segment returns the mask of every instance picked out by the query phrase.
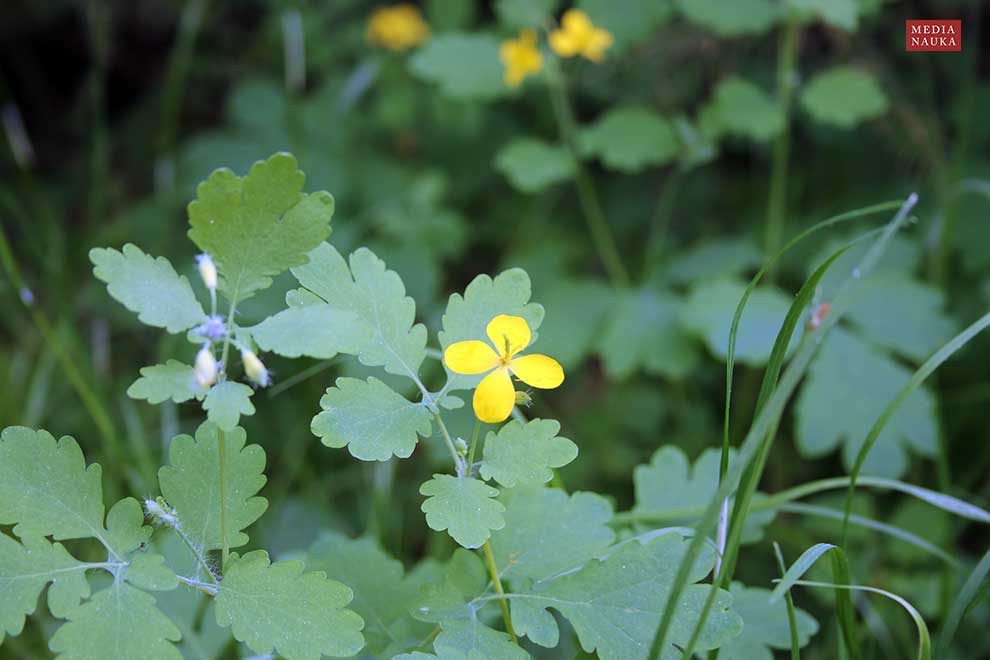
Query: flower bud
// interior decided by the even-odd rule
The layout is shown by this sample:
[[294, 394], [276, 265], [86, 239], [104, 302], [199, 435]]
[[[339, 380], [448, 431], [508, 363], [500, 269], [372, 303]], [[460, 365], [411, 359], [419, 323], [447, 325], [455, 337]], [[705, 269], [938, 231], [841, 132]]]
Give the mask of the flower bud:
[[217, 287], [218, 278], [215, 264], [211, 257], [207, 252], [196, 256], [197, 265], [200, 275], [205, 286], [211, 291], [215, 291]]
[[528, 407], [532, 404], [532, 399], [529, 393], [522, 391], [515, 391], [515, 405], [520, 406]]
[[210, 344], [206, 342], [197, 354], [195, 360], [194, 371], [197, 382], [202, 387], [208, 387], [214, 384], [217, 378], [217, 362], [213, 354]]
[[154, 499], [149, 498], [144, 501], [144, 506], [147, 516], [154, 525], [178, 528], [179, 524], [175, 509], [169, 506], [161, 496]]
[[457, 437], [454, 443], [456, 449], [458, 453], [461, 457], [466, 457], [468, 450], [468, 446], [466, 442], [463, 438]]
[[271, 382], [268, 370], [254, 352], [246, 349], [242, 349], [241, 354], [245, 372], [249, 380], [262, 387], [268, 386]]

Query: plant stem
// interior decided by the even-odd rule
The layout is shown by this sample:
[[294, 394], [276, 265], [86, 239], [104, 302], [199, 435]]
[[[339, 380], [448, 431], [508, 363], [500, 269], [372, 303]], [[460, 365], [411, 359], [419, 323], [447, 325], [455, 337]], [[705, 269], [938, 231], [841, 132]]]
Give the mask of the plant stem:
[[441, 431], [443, 437], [454, 462], [457, 475], [461, 477], [461, 473], [463, 466], [463, 462], [457, 452], [450, 435], [441, 417], [438, 412], [434, 412], [434, 418]]
[[[795, 15], [791, 15], [781, 34], [777, 60], [776, 86], [777, 104], [783, 123], [781, 130], [774, 142], [770, 185], [765, 233], [765, 253], [771, 255], [776, 253], [780, 244], [786, 211], [787, 181], [789, 161], [790, 123], [790, 112], [797, 54], [799, 24]], [[768, 279], [773, 280], [772, 271]]]
[[474, 461], [477, 443], [479, 436], [481, 424], [481, 420], [476, 420], [476, 421], [468, 454], [466, 474], [470, 476]]
[[619, 252], [591, 180], [582, 163], [575, 119], [567, 94], [565, 79], [557, 61], [554, 57], [549, 57], [546, 69], [552, 104], [562, 139], [570, 153], [574, 166], [574, 179], [578, 193], [579, 201], [593, 242], [611, 283], [616, 288], [629, 287], [630, 279]]
[[490, 547], [490, 543], [486, 541], [483, 546], [485, 556], [486, 564], [496, 592], [500, 597], [499, 601], [506, 629], [513, 643], [519, 644], [513, 628], [511, 617], [507, 600], [504, 597], [504, 590], [497, 569], [493, 554]]
[[229, 556], [229, 548], [227, 536], [226, 515], [225, 450], [225, 439], [223, 430], [218, 428], [217, 444], [218, 448], [219, 476], [219, 491], [220, 517], [222, 544], [222, 558], [221, 569], [225, 568], [227, 560]]
[[193, 545], [191, 541], [182, 529], [174, 525], [173, 529], [191, 552], [192, 552], [200, 565], [204, 570], [212, 583], [216, 583], [216, 578], [201, 552]]

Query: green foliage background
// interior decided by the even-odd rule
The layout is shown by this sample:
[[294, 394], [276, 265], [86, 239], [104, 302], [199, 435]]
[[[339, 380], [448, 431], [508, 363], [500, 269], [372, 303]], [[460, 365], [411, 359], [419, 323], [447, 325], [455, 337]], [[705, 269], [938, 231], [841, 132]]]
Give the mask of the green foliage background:
[[[518, 309], [539, 330], [537, 349], [560, 360], [568, 375], [562, 389], [535, 393], [527, 417], [557, 420], [579, 456], [555, 475], [572, 496], [542, 488], [525, 507], [510, 495], [484, 518], [507, 522], [492, 546], [499, 565], [528, 531], [561, 516], [576, 533], [545, 540], [590, 556], [612, 546], [611, 511], [628, 516], [619, 536], [645, 531], [635, 513], [668, 511], [677, 524], [691, 525], [715, 491], [724, 406], [725, 360], [732, 315], [750, 277], [783, 242], [825, 217], [917, 192], [921, 203], [817, 354], [781, 424], [756, 500], [806, 482], [847, 474], [870, 427], [920, 363], [990, 307], [990, 88], [986, 12], [979, 1], [899, 3], [868, 0], [577, 2], [616, 38], [603, 64], [571, 60], [514, 90], [504, 86], [497, 44], [540, 15], [559, 15], [563, 2], [431, 0], [421, 5], [433, 34], [408, 54], [376, 48], [366, 38], [369, 2], [49, 2], [4, 6], [0, 92], [5, 129], [0, 196], [3, 247], [0, 427], [23, 426], [75, 437], [89, 461], [102, 464], [106, 504], [159, 492], [158, 466], [192, 451], [205, 391], [179, 396], [137, 381], [141, 366], [192, 361], [189, 308], [208, 309], [186, 233], [192, 215], [195, 241], [216, 246], [202, 217], [238, 213], [223, 201], [186, 209], [215, 168], [228, 167], [240, 176], [279, 150], [294, 153], [306, 178], [308, 212], [334, 214], [327, 262], [393, 297], [396, 326], [386, 328], [432, 392], [444, 384], [444, 368], [431, 355], [469, 330], [444, 319], [473, 280], [478, 298]], [[307, 282], [307, 265], [293, 259], [324, 240], [318, 227], [288, 246], [274, 233], [260, 256], [241, 244], [210, 248], [246, 275], [236, 322], [252, 332], [275, 384], [258, 392], [232, 391], [248, 440], [264, 448], [268, 510], [237, 543], [239, 572], [302, 571], [275, 561], [295, 558], [354, 589], [370, 649], [427, 637], [436, 621], [445, 621], [439, 657], [457, 657], [448, 640], [478, 637], [491, 657], [509, 653], [506, 640], [451, 616], [486, 578], [479, 558], [424, 524], [423, 495], [449, 493], [449, 459], [438, 429], [419, 407], [386, 445], [348, 442], [320, 411], [356, 400], [403, 406], [388, 395], [417, 396], [417, 385], [384, 356], [306, 358], [356, 350], [357, 335], [302, 346], [295, 325], [339, 322], [285, 301], [339, 298], [362, 321], [362, 287], [325, 293]], [[877, 439], [863, 474], [900, 480], [989, 507], [990, 440], [986, 420], [990, 339], [979, 335], [906, 400]], [[857, 525], [845, 550], [855, 582], [899, 593], [939, 631], [966, 576], [990, 544], [987, 527], [886, 490], [861, 488], [854, 513], [921, 537], [933, 550]], [[758, 624], [780, 618], [759, 594], [781, 575], [770, 542], [779, 542], [788, 565], [815, 542], [837, 543], [841, 525], [820, 510], [842, 510], [841, 490], [801, 500], [806, 507], [751, 514], [732, 588], [748, 631], [719, 657], [749, 659], [790, 648], [788, 629]], [[788, 253], [750, 300], [737, 337], [732, 442], [737, 445], [749, 427], [776, 334], [800, 285], [841, 246], [887, 218], [878, 216], [820, 232]], [[918, 633], [897, 604], [872, 598], [861, 602], [864, 657], [911, 657]], [[837, 658], [840, 637], [833, 591], [795, 588], [805, 658]], [[201, 648], [187, 657], [239, 657], [244, 648], [163, 591], [158, 604], [175, 622], [159, 621], [155, 641], [194, 637]], [[0, 657], [47, 657], [56, 619], [92, 587], [79, 582], [50, 598], [18, 637], [1, 638]], [[513, 604], [513, 616], [531, 639], [560, 637], [556, 651], [526, 646], [543, 657], [580, 657], [581, 615]], [[904, 53], [904, 18], [963, 18], [962, 53]], [[145, 255], [163, 255], [187, 281], [173, 289], [122, 292], [147, 327], [106, 293], [114, 272], [153, 273], [172, 268]], [[946, 657], [990, 656], [985, 582]], [[485, 443], [485, 466], [503, 487], [545, 482], [512, 464], [510, 426]], [[589, 206], [573, 176], [587, 173], [627, 275], [617, 275], [584, 219]], [[821, 281], [814, 302], [829, 302], [868, 249], [868, 239], [844, 252]], [[683, 553], [684, 539], [620, 547], [632, 564], [666, 566]], [[414, 621], [388, 603], [392, 594], [416, 594], [428, 583], [445, 615]], [[519, 563], [503, 576], [517, 590], [570, 565], [545, 558]], [[54, 637], [52, 650], [66, 649], [102, 614], [95, 598]], [[457, 380], [451, 390], [469, 404], [443, 413], [453, 436], [471, 440], [470, 382]], [[576, 124], [572, 144], [560, 116], [554, 76], [564, 75]], [[582, 573], [553, 587], [559, 599], [589, 591]], [[412, 318], [383, 267], [397, 272], [417, 307]], [[795, 87], [789, 106], [778, 101], [781, 66]], [[523, 296], [518, 268], [525, 270], [544, 317]], [[37, 537], [30, 546], [62, 562], [61, 547]], [[122, 581], [118, 589], [139, 613], [143, 593]], [[790, 158], [782, 168], [774, 153], [786, 131]], [[781, 62], [789, 33], [794, 38], [792, 70]], [[229, 430], [238, 420], [211, 411], [210, 420]], [[157, 294], [176, 307], [142, 309]], [[393, 617], [371, 625], [367, 607]], [[218, 597], [218, 616], [238, 618]], [[459, 542], [480, 546], [473, 528]], [[264, 583], [272, 598], [285, 582]], [[819, 566], [810, 579], [832, 580]]]

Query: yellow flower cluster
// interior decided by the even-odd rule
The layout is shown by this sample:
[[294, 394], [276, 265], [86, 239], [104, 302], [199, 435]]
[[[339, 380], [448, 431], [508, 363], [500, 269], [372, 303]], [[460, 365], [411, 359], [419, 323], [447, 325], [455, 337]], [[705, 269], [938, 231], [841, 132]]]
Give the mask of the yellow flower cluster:
[[372, 43], [393, 51], [404, 51], [414, 47], [426, 41], [430, 35], [429, 25], [425, 22], [418, 7], [407, 3], [376, 9], [371, 15], [367, 29], [368, 38]]
[[560, 364], [550, 357], [538, 354], [518, 355], [531, 342], [531, 331], [526, 321], [521, 317], [506, 315], [497, 315], [487, 324], [486, 333], [491, 343], [478, 340], [469, 340], [457, 342], [448, 346], [443, 355], [444, 363], [454, 373], [470, 375], [487, 374], [478, 385], [473, 396], [473, 407], [477, 418], [484, 423], [499, 423], [508, 418], [517, 402], [522, 397], [524, 403], [528, 396], [518, 397], [511, 379], [512, 375], [532, 387], [543, 389], [552, 389], [560, 386], [564, 379], [564, 373]]
[[[569, 9], [562, 17], [560, 27], [550, 32], [548, 38], [549, 47], [559, 56], [569, 58], [580, 55], [594, 62], [600, 62], [604, 57], [604, 53], [613, 44], [613, 36], [606, 30], [596, 27], [584, 12], [576, 9]], [[500, 58], [505, 68], [505, 81], [508, 86], [516, 87], [529, 75], [537, 74], [542, 70], [543, 58], [538, 46], [536, 32], [532, 29], [523, 29], [517, 39], [510, 39], [503, 42], [500, 51]]]

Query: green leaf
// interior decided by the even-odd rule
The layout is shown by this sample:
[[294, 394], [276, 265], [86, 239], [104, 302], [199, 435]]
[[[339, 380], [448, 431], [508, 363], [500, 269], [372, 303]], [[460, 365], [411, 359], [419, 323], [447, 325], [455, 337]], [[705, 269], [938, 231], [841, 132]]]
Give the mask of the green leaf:
[[858, 329], [863, 337], [875, 344], [892, 350], [917, 362], [922, 361], [953, 337], [958, 329], [958, 324], [944, 313], [945, 297], [940, 289], [913, 279], [899, 273], [889, 271], [872, 275], [857, 289], [853, 303], [846, 315]]
[[64, 618], [90, 595], [90, 588], [85, 576], [86, 565], [76, 560], [58, 543], [51, 543], [38, 533], [25, 533], [20, 542], [0, 532], [0, 593], [4, 594], [0, 602], [0, 643], [6, 633], [15, 637], [22, 632], [26, 616], [35, 611], [40, 593], [49, 583], [53, 583], [48, 592], [48, 606], [53, 616]]
[[310, 429], [328, 447], [347, 447], [352, 456], [365, 461], [387, 461], [393, 456], [408, 458], [415, 449], [419, 436], [428, 437], [432, 434], [431, 413], [423, 404], [411, 402], [395, 392], [381, 381], [373, 377], [365, 381], [354, 378], [338, 378], [334, 387], [329, 388], [319, 402], [323, 411], [314, 417]]
[[468, 99], [489, 100], [507, 93], [508, 89], [503, 80], [503, 69], [499, 56], [500, 43], [496, 38], [488, 35], [451, 32], [431, 38], [410, 60], [410, 69], [419, 78], [439, 85], [442, 93], [456, 99]]
[[510, 581], [523, 579], [542, 580], [579, 566], [590, 559], [603, 553], [614, 542], [615, 534], [609, 526], [613, 511], [609, 501], [595, 493], [577, 492], [569, 496], [559, 489], [542, 488], [519, 488], [502, 491], [500, 499], [505, 506], [505, 528], [492, 533], [491, 544], [501, 578]]
[[860, 9], [860, 3], [855, 0], [787, 0], [791, 7], [819, 18], [829, 25], [851, 32], [855, 31], [857, 27]]
[[[853, 465], [860, 447], [876, 419], [913, 373], [843, 328], [835, 328], [827, 336], [812, 365], [797, 402], [797, 446], [802, 456], [810, 458], [828, 454], [841, 443], [843, 462], [847, 469]], [[911, 449], [923, 456], [934, 457], [937, 445], [936, 400], [928, 389], [923, 387], [912, 392], [881, 432], [864, 465], [863, 473], [893, 478], [901, 477], [908, 468], [907, 450]]]
[[422, 580], [412, 574], [406, 575], [402, 563], [385, 553], [375, 539], [369, 537], [352, 539], [335, 532], [325, 532], [307, 552], [305, 563], [308, 569], [322, 571], [331, 579], [341, 582], [354, 590], [354, 599], [349, 606], [365, 620], [364, 636], [367, 642], [366, 652], [387, 657], [386, 648], [408, 648], [416, 646], [431, 632], [432, 626], [416, 621], [409, 615], [409, 611], [418, 599]]
[[[727, 355], [729, 335], [736, 307], [746, 288], [744, 284], [731, 280], [716, 280], [702, 283], [692, 288], [682, 311], [681, 320], [684, 328], [697, 336], [706, 343], [710, 351], [718, 358], [724, 360]], [[763, 286], [754, 291], [741, 318], [736, 339], [735, 354], [736, 361], [755, 366], [764, 365], [769, 357], [775, 340], [790, 306], [790, 297], [775, 287]]]
[[297, 167], [296, 159], [288, 153], [279, 153], [253, 165], [246, 177], [239, 177], [227, 168], [215, 170], [197, 189], [197, 199], [189, 205], [190, 238], [216, 262], [220, 278], [219, 289], [232, 303], [245, 300], [258, 291], [270, 287], [273, 277], [292, 267], [307, 263], [306, 255], [330, 235], [329, 223], [334, 210], [334, 198], [327, 192], [302, 194], [305, 176]]
[[125, 579], [136, 587], [146, 590], [161, 591], [167, 591], [178, 587], [179, 583], [175, 573], [165, 564], [165, 557], [155, 553], [140, 553], [133, 556], [124, 572]]
[[[544, 345], [552, 348], [552, 356], [566, 368], [570, 367], [577, 368], [594, 348], [607, 314], [612, 306], [615, 292], [607, 283], [597, 279], [561, 279], [548, 286], [541, 297], [546, 307], [554, 311], [553, 315], [545, 318], [540, 326], [540, 337]], [[573, 318], [581, 318], [581, 324], [573, 324]]]
[[402, 280], [394, 271], [387, 270], [385, 263], [365, 247], [350, 254], [349, 265], [334, 247], [323, 243], [309, 254], [309, 264], [291, 270], [304, 288], [334, 308], [351, 311], [369, 327], [368, 337], [357, 353], [359, 360], [367, 366], [381, 366], [390, 373], [418, 379], [418, 370], [424, 358], [427, 335], [426, 328], [421, 324], [414, 325], [416, 311], [415, 302], [407, 296]]
[[229, 380], [225, 380], [213, 386], [207, 394], [202, 408], [207, 411], [209, 420], [218, 426], [221, 430], [230, 431], [236, 428], [241, 415], [252, 415], [256, 412], [251, 400], [254, 391], [247, 385]]
[[145, 400], [152, 404], [157, 404], [170, 399], [176, 403], [180, 403], [193, 399], [201, 400], [206, 396], [208, 389], [200, 385], [196, 378], [193, 367], [173, 359], [169, 359], [166, 364], [141, 367], [140, 372], [141, 376], [127, 389], [127, 394], [130, 398]]
[[56, 631], [49, 644], [50, 648], [58, 654], [58, 658], [66, 660], [109, 658], [153, 658], [165, 660], [182, 659], [181, 655], [173, 643], [179, 641], [181, 634], [172, 621], [157, 608], [153, 597], [123, 581], [115, 581], [110, 587], [98, 593], [86, 603], [72, 611], [68, 617], [69, 621]]
[[612, 34], [615, 44], [607, 51], [618, 53], [644, 40], [671, 17], [673, 8], [671, 0], [629, 0], [619, 3], [609, 0], [579, 0], [575, 6], [585, 12], [596, 26], [606, 30]]
[[574, 173], [574, 162], [566, 148], [556, 145], [551, 145], [541, 140], [530, 138], [516, 138], [500, 149], [495, 157], [494, 164], [496, 169], [508, 178], [513, 187], [524, 193], [537, 193], [552, 185], [570, 179]]
[[145, 513], [140, 503], [136, 499], [128, 497], [119, 501], [111, 507], [106, 518], [106, 531], [105, 540], [114, 553], [119, 557], [123, 557], [137, 549], [150, 539], [153, 529], [145, 524]]
[[[677, 534], [663, 534], [644, 544], [631, 540], [621, 545], [604, 560], [592, 559], [581, 569], [541, 583], [513, 600], [513, 615], [519, 632], [527, 634], [535, 626], [538, 639], [547, 640], [548, 627], [556, 625], [544, 611], [553, 607], [571, 622], [584, 650], [589, 653], [596, 651], [602, 660], [630, 660], [647, 657], [652, 638], [668, 599], [670, 586], [688, 544]], [[705, 584], [693, 584], [687, 588], [679, 601], [668, 645], [662, 649], [661, 657], [679, 658], [677, 647], [686, 645], [712, 586]], [[713, 610], [701, 632], [697, 648], [703, 650], [716, 648], [738, 634], [742, 628], [742, 620], [730, 609], [731, 595], [721, 590], [715, 599]], [[690, 580], [695, 583], [704, 578], [712, 569], [714, 553], [707, 545], [693, 563]]]
[[506, 26], [513, 29], [524, 28], [539, 28], [552, 18], [556, 10], [559, 0], [497, 0], [495, 7], [495, 12], [501, 22]]
[[[692, 466], [684, 452], [676, 446], [666, 445], [655, 451], [649, 464], [637, 466], [634, 470], [635, 502], [633, 512], [649, 512], [666, 524], [692, 524], [715, 495], [719, 481], [720, 449], [708, 448], [700, 455]], [[742, 542], [747, 543], [758, 541], [763, 537], [764, 529], [775, 517], [774, 511], [750, 511], [744, 524]], [[730, 466], [735, 460], [735, 450], [730, 450]], [[757, 494], [754, 501], [758, 501], [763, 497]]]
[[76, 441], [65, 435], [56, 443], [55, 438], [46, 431], [29, 429], [24, 427], [7, 427], [0, 435], [0, 524], [16, 524], [15, 531], [20, 537], [25, 529], [59, 540], [92, 537], [106, 540], [103, 525], [104, 509], [101, 482], [101, 467], [97, 464], [86, 466], [85, 459]]
[[657, 113], [642, 107], [628, 106], [611, 110], [592, 125], [583, 129], [580, 136], [582, 151], [589, 156], [599, 156], [607, 167], [628, 173], [634, 173], [652, 165], [663, 165], [673, 160], [680, 150], [680, 144], [670, 123]]
[[306, 356], [328, 360], [339, 353], [356, 354], [371, 333], [371, 328], [352, 311], [337, 309], [320, 301], [307, 304], [292, 304], [299, 297], [292, 297], [291, 292], [287, 300], [289, 307], [247, 330], [261, 349], [292, 358]]
[[751, 240], [742, 238], [724, 237], [707, 239], [670, 256], [670, 262], [665, 274], [672, 282], [679, 284], [690, 284], [702, 279], [711, 279], [729, 276], [735, 276], [759, 268], [763, 259], [762, 253]]
[[[712, 100], [702, 109], [710, 128], [716, 135], [724, 133], [734, 136], [749, 138], [759, 142], [768, 142], [783, 129], [784, 119], [780, 110], [774, 101], [763, 89], [748, 81], [735, 77], [731, 77], [720, 82], [716, 88]], [[733, 8], [739, 3], [733, 3]]]
[[163, 257], [155, 258], [146, 254], [133, 244], [126, 244], [121, 251], [108, 248], [93, 248], [89, 254], [96, 277], [106, 283], [109, 294], [131, 311], [137, 313], [140, 321], [147, 325], [163, 328], [172, 333], [179, 333], [202, 322], [206, 315], [195, 295], [186, 277], [178, 275], [168, 260]]
[[494, 630], [475, 620], [454, 620], [441, 623], [442, 632], [433, 643], [438, 655], [441, 659], [462, 657], [471, 660], [527, 660], [531, 656], [512, 641], [506, 633]]
[[453, 620], [472, 619], [476, 618], [476, 612], [470, 602], [484, 591], [489, 578], [478, 555], [462, 548], [456, 548], [450, 560], [444, 568], [440, 581], [435, 580], [422, 586], [419, 599], [411, 612], [418, 620], [434, 623]]
[[[741, 615], [743, 622], [742, 634], [724, 643], [719, 650], [719, 658], [726, 660], [774, 660], [773, 649], [790, 649], [790, 630], [786, 603], [781, 600], [770, 602], [771, 590], [745, 586], [738, 582], [733, 582], [730, 588], [733, 609]], [[800, 646], [805, 647], [819, 628], [815, 619], [803, 610], [796, 608], [795, 612]]]
[[290, 659], [317, 659], [324, 655], [347, 657], [356, 654], [365, 645], [361, 630], [364, 624], [362, 618], [345, 607], [354, 598], [351, 589], [317, 572], [304, 573], [304, 564], [299, 561], [285, 561], [271, 564], [266, 551], [253, 551], [241, 557], [235, 553], [230, 556], [216, 596], [216, 619], [221, 626], [231, 626], [235, 638], [247, 644], [257, 654], [276, 653]]
[[688, 20], [710, 29], [722, 36], [734, 36], [764, 32], [770, 28], [778, 17], [778, 7], [768, 0], [737, 0], [727, 3], [720, 0], [675, 0], [677, 8]]
[[[493, 279], [486, 274], [478, 275], [466, 288], [463, 295], [455, 293], [450, 296], [442, 321], [443, 328], [439, 333], [439, 341], [443, 350], [453, 343], [466, 340], [487, 340], [486, 328], [491, 319], [501, 314], [519, 316], [525, 319], [533, 333], [533, 342], [537, 339], [536, 331], [544, 318], [544, 309], [540, 304], [530, 302], [531, 286], [528, 274], [523, 269], [513, 268], [502, 272]], [[455, 374], [448, 371], [449, 384], [447, 390], [474, 389], [484, 375], [474, 376]]]
[[524, 424], [513, 419], [502, 426], [497, 433], [489, 432], [484, 444], [484, 460], [480, 469], [481, 476], [486, 480], [495, 479], [501, 486], [532, 485], [549, 482], [553, 477], [553, 468], [563, 467], [575, 459], [578, 453], [578, 447], [569, 439], [557, 436], [561, 425], [555, 420], [533, 419]]
[[421, 507], [426, 516], [427, 526], [436, 531], [447, 531], [456, 542], [467, 548], [479, 548], [489, 537], [492, 530], [502, 529], [505, 524], [503, 516], [504, 506], [492, 498], [498, 496], [498, 490], [477, 479], [440, 474], [435, 474], [431, 480], [421, 484], [420, 493], [428, 497]]
[[[221, 433], [213, 424], [206, 422], [197, 429], [195, 438], [188, 435], [175, 436], [169, 448], [169, 464], [159, 469], [159, 481], [163, 496], [176, 513], [185, 534], [203, 552], [223, 548], [225, 536], [228, 547], [236, 548], [248, 543], [248, 536], [242, 532], [262, 515], [267, 508], [267, 500], [256, 495], [267, 481], [264, 475], [265, 453], [259, 445], [246, 445], [246, 432], [240, 427]], [[224, 443], [223, 464], [224, 490], [221, 486], [219, 439], [222, 433]]]
[[683, 302], [673, 294], [648, 289], [619, 292], [612, 310], [607, 314], [602, 335], [599, 341], [599, 350], [610, 378], [614, 380], [624, 380], [640, 368], [649, 373], [679, 379], [687, 375], [697, 363], [699, 355], [695, 343], [682, 329], [679, 320], [683, 310]]
[[804, 89], [800, 98], [802, 107], [816, 120], [844, 128], [850, 128], [864, 121], [884, 115], [888, 107], [887, 98], [873, 76], [862, 71], [845, 67], [836, 67], [815, 76]]

